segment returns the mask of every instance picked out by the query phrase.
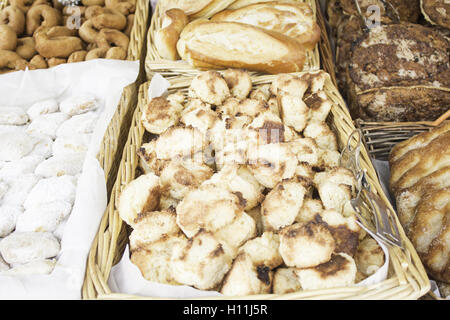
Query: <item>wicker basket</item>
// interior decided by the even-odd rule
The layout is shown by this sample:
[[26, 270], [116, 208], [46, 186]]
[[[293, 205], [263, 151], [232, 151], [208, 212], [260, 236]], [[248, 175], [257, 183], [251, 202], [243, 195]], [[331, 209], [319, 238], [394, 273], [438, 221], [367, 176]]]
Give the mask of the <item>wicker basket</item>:
[[[132, 61], [140, 60], [141, 56], [142, 48], [143, 48], [147, 30], [148, 28], [149, 6], [149, 0], [136, 0], [136, 7], [135, 14], [134, 23], [132, 31], [130, 35], [130, 39], [127, 56], [127, 60]], [[9, 0], [0, 0], [0, 10], [4, 8], [9, 5]]]
[[[137, 150], [141, 147], [145, 131], [140, 121], [142, 110], [148, 100], [148, 81], [140, 87], [138, 107], [135, 112], [127, 143], [124, 150], [116, 182], [96, 240], [92, 247], [88, 260], [86, 280], [83, 289], [83, 298], [88, 299], [154, 299], [149, 297], [136, 297], [112, 292], [107, 283], [112, 266], [121, 259], [125, 246], [128, 242], [128, 236], [125, 224], [122, 221], [115, 207], [116, 202], [123, 188], [131, 181], [135, 179], [138, 160]], [[284, 295], [263, 295], [242, 297], [246, 299], [389, 299], [416, 299], [426, 294], [430, 287], [429, 280], [417, 254], [397, 221], [405, 247], [404, 251], [397, 248], [390, 249], [390, 267], [389, 278], [381, 283], [366, 287], [349, 287], [310, 291], [305, 291]], [[325, 91], [334, 104], [328, 120], [331, 127], [336, 134], [341, 148], [345, 145], [348, 138], [355, 128], [342, 98], [329, 78], [325, 85]], [[362, 150], [362, 166], [367, 170], [370, 184], [382, 198], [385, 203], [393, 210], [383, 191], [366, 150]], [[172, 90], [187, 90], [193, 77], [177, 77], [170, 80]], [[253, 82], [255, 86], [271, 82], [275, 76], [253, 76]], [[231, 299], [234, 297], [224, 297], [224, 299]]]
[[[182, 74], [187, 75], [196, 74], [196, 69], [191, 67], [186, 61], [171, 61], [162, 59], [157, 50], [153, 41], [156, 31], [161, 27], [162, 23], [161, 14], [162, 16], [160, 1], [156, 7], [152, 18], [147, 38], [147, 55], [145, 61], [145, 68], [149, 81], [154, 73], [159, 73], [167, 78], [174, 77]], [[320, 55], [318, 45], [313, 51], [308, 51], [304, 69], [306, 71], [320, 69]], [[297, 0], [301, 2], [309, 3], [315, 14], [320, 12], [320, 8], [317, 4], [316, 0]]]
[[355, 121], [357, 126], [362, 129], [367, 150], [372, 158], [379, 160], [387, 161], [391, 150], [395, 145], [416, 135], [430, 130], [437, 125], [433, 122], [367, 122], [359, 119]]

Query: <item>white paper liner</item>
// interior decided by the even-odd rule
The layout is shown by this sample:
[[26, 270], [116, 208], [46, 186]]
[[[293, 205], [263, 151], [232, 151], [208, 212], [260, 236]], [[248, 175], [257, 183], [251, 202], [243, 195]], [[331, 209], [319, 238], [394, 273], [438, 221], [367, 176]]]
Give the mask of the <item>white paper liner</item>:
[[[221, 296], [220, 292], [212, 291], [206, 291], [198, 290], [188, 286], [175, 286], [162, 284], [148, 281], [142, 275], [140, 271], [129, 259], [129, 248], [127, 246], [120, 262], [112, 268], [108, 283], [112, 291], [118, 293], [152, 297], [157, 298], [197, 298], [213, 296]], [[366, 286], [378, 283], [386, 280], [388, 271], [389, 261], [389, 252], [385, 245], [377, 241], [385, 253], [385, 264], [371, 276], [356, 285], [359, 286]], [[159, 74], [155, 74], [149, 86], [148, 92], [148, 96], [153, 98], [161, 96], [166, 93], [171, 84]]]
[[90, 247], [97, 231], [99, 223], [107, 205], [107, 196], [104, 172], [96, 158], [106, 129], [118, 105], [124, 87], [135, 81], [139, 70], [139, 62], [100, 59], [91, 61], [69, 64], [64, 64], [50, 69], [16, 72], [0, 76], [0, 91], [1, 103], [0, 108], [7, 106], [19, 106], [26, 109], [33, 103], [42, 100], [54, 98], [60, 101], [66, 97], [84, 93], [93, 93], [105, 107], [95, 128], [83, 167], [83, 171], [78, 180], [77, 193], [73, 209], [66, 225], [61, 243], [61, 249], [56, 266], [51, 275], [7, 276], [0, 276], [0, 299], [81, 299], [81, 289], [84, 278], [86, 262]]

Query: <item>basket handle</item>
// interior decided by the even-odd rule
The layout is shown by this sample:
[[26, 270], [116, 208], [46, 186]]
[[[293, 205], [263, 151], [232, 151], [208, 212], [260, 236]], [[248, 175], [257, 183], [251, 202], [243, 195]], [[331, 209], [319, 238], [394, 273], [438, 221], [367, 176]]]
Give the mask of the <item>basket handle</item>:
[[439, 125], [450, 117], [450, 109], [445, 112], [445, 113], [432, 123], [433, 126], [439, 126]]

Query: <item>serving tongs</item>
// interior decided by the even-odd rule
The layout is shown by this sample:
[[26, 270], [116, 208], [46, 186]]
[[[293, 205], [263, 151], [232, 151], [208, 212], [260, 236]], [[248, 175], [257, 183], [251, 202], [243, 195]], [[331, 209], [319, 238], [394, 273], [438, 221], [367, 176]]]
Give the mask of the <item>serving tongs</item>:
[[379, 240], [389, 246], [403, 247], [398, 227], [391, 211], [376, 193], [372, 192], [371, 187], [368, 181], [366, 172], [360, 167], [360, 154], [362, 143], [362, 132], [358, 129], [353, 132], [349, 138], [346, 146], [342, 152], [340, 158], [340, 165], [352, 171], [355, 176], [357, 182], [356, 187], [356, 197], [350, 200], [352, 207], [358, 218], [357, 223], [367, 232], [371, 233]]

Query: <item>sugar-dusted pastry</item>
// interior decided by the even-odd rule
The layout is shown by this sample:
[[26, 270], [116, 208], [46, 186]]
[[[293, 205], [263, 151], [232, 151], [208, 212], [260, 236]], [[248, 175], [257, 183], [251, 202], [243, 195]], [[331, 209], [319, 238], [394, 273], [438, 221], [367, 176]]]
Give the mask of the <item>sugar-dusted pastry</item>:
[[1, 107], [0, 110], [0, 125], [23, 125], [27, 123], [29, 119], [27, 114], [26, 113], [22, 108], [18, 107]]
[[76, 194], [76, 178], [72, 176], [64, 175], [65, 176], [47, 178], [39, 180], [36, 185], [32, 188], [27, 197], [24, 203], [24, 208], [27, 210], [35, 209], [40, 205], [56, 201], [64, 201], [73, 204], [75, 200]]
[[42, 136], [37, 138], [37, 141], [33, 149], [30, 154], [30, 155], [34, 156], [38, 156], [43, 158], [46, 159], [53, 155], [53, 141], [50, 137], [46, 136]]
[[99, 107], [99, 103], [97, 99], [94, 95], [90, 94], [82, 94], [80, 95], [72, 96], [65, 99], [60, 102], [60, 111], [70, 116], [72, 116], [84, 113], [95, 110]]
[[33, 120], [27, 128], [26, 132], [31, 135], [39, 136], [40, 135], [44, 135], [48, 136], [53, 139], [56, 137], [56, 132], [60, 125], [70, 117], [66, 114], [61, 112], [57, 112], [55, 113], [45, 114], [37, 117]]
[[39, 180], [38, 176], [31, 174], [26, 174], [16, 178], [10, 182], [8, 191], [5, 194], [2, 200], [3, 205], [4, 204], [16, 206], [22, 206], [27, 198], [32, 189], [37, 183]]
[[59, 109], [59, 105], [57, 101], [53, 99], [48, 99], [46, 100], [40, 101], [33, 104], [26, 111], [31, 121], [42, 115], [57, 112]]
[[5, 262], [1, 256], [0, 257], [0, 273], [1, 273], [10, 269], [10, 266]]
[[72, 205], [70, 203], [63, 201], [55, 201], [41, 204], [26, 210], [24, 213], [17, 218], [16, 227], [16, 231], [21, 232], [51, 232], [55, 231], [61, 221], [65, 219], [70, 213], [72, 209]]
[[99, 117], [98, 113], [94, 112], [89, 112], [80, 115], [76, 115], [65, 121], [60, 125], [56, 132], [56, 136], [60, 137], [67, 136], [71, 136], [79, 134], [91, 133], [94, 131], [97, 121]]
[[34, 172], [35, 174], [46, 178], [66, 175], [70, 175], [75, 176], [81, 172], [84, 163], [85, 155], [81, 153], [82, 154], [64, 155], [59, 155], [51, 157], [40, 163], [36, 168]]
[[66, 155], [66, 156], [86, 153], [89, 147], [91, 139], [92, 134], [76, 134], [78, 135], [62, 137], [57, 137], [54, 142], [52, 147], [53, 155], [57, 156], [61, 156]]
[[0, 208], [0, 238], [6, 237], [8, 235], [13, 231], [14, 231], [16, 225], [16, 221], [19, 216], [22, 215], [23, 211], [22, 207], [18, 206], [1, 205]]
[[56, 264], [56, 259], [44, 259], [40, 260], [34, 260], [24, 264], [18, 264], [14, 266], [2, 274], [9, 276], [16, 276], [39, 275], [44, 275], [49, 274], [53, 271]]
[[22, 175], [34, 173], [36, 167], [43, 161], [43, 157], [31, 155], [21, 158], [20, 160], [8, 162], [0, 169], [0, 179], [3, 179], [5, 181], [11, 181]]
[[18, 131], [13, 134], [5, 132], [0, 134], [0, 161], [15, 161], [29, 154], [33, 149], [37, 143], [37, 139], [30, 136], [24, 132]]
[[58, 241], [51, 233], [45, 232], [14, 232], [0, 241], [0, 252], [5, 261], [11, 264], [21, 263], [21, 264], [30, 262], [36, 260], [56, 257], [60, 251], [60, 245]]

